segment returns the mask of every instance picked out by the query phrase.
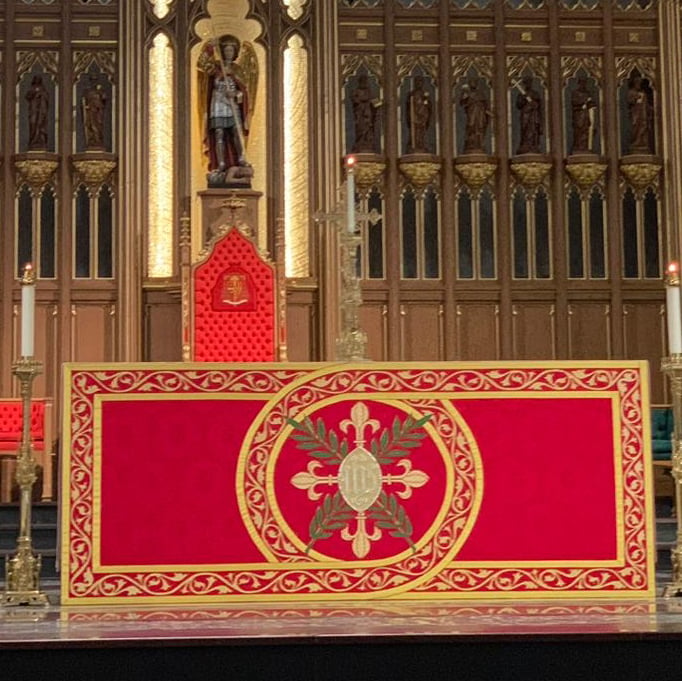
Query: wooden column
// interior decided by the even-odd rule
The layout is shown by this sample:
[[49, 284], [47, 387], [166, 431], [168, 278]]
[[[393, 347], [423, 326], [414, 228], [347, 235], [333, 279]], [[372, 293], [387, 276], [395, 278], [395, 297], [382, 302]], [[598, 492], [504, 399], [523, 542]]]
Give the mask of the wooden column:
[[118, 195], [121, 216], [117, 223], [120, 227], [117, 243], [118, 316], [121, 321], [117, 326], [117, 347], [116, 358], [121, 361], [136, 361], [141, 359], [141, 299], [144, 250], [142, 236], [146, 223], [145, 211], [146, 177], [144, 170], [147, 153], [145, 129], [146, 120], [144, 98], [147, 89], [144, 82], [145, 46], [143, 39], [144, 13], [144, 3], [126, 2], [121, 9], [121, 44], [126, 47], [121, 52], [120, 83], [120, 108], [118, 114], [118, 138], [121, 144]]
[[662, 222], [666, 239], [664, 257], [671, 259], [679, 259], [682, 252], [682, 80], [682, 40], [680, 34], [682, 30], [680, 0], [660, 0], [659, 13], [659, 25], [661, 101], [662, 148], [666, 191], [662, 195], [663, 211]]

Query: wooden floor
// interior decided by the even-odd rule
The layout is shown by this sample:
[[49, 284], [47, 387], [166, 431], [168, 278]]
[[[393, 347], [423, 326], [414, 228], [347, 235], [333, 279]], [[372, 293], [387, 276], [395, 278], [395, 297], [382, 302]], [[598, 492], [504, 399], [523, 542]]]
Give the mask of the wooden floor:
[[282, 605], [186, 607], [89, 607], [5, 608], [0, 611], [0, 669], [6, 679], [197, 679], [331, 681], [426, 679], [430, 681], [500, 679], [530, 680], [575, 679], [679, 679], [682, 644], [682, 598], [631, 601], [549, 602], [472, 602], [453, 604], [386, 602], [310, 606]]

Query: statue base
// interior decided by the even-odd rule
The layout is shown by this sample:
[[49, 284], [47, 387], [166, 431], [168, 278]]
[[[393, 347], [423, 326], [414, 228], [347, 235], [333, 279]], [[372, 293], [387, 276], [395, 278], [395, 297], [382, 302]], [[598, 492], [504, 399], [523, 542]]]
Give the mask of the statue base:
[[251, 182], [254, 172], [252, 166], [247, 165], [245, 166], [234, 166], [224, 171], [216, 170], [212, 171], [207, 174], [207, 183], [209, 188], [232, 188], [251, 189]]
[[206, 246], [213, 236], [220, 232], [219, 228], [225, 225], [246, 225], [250, 233], [257, 238], [259, 232], [258, 217], [258, 206], [262, 193], [251, 189], [221, 186], [223, 187], [214, 187], [198, 192], [202, 208], [202, 247]]
[[544, 184], [552, 168], [552, 159], [548, 154], [530, 153], [522, 153], [511, 158], [510, 163], [510, 168], [512, 173], [518, 182], [520, 182], [527, 191], [534, 192], [540, 185]]

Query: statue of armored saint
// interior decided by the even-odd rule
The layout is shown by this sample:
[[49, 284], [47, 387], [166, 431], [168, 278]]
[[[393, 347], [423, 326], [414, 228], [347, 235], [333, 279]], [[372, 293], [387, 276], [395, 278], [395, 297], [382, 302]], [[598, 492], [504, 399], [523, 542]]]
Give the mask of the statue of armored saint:
[[203, 47], [198, 60], [200, 101], [204, 149], [208, 165], [207, 179], [210, 186], [238, 186], [249, 187], [254, 171], [247, 158], [247, 149], [258, 79], [258, 61], [252, 44], [247, 41], [241, 42], [235, 35], [224, 35], [218, 40], [208, 41]]

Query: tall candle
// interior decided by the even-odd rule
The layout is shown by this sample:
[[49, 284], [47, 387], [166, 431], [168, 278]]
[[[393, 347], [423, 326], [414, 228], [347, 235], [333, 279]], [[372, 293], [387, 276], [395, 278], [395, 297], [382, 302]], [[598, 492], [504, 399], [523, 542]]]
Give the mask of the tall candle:
[[24, 269], [21, 281], [21, 357], [32, 357], [34, 353], [35, 311], [35, 273], [31, 263], [27, 263]]
[[665, 279], [666, 287], [666, 307], [668, 338], [668, 350], [670, 355], [682, 353], [682, 319], [680, 293], [680, 270], [679, 263], [675, 262], [671, 262], [668, 266]]
[[354, 234], [356, 226], [355, 209], [355, 188], [354, 169], [356, 158], [351, 155], [346, 158], [346, 178], [347, 200], [347, 229], [350, 234]]

